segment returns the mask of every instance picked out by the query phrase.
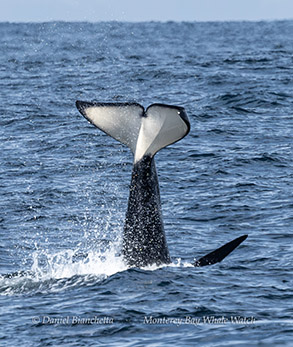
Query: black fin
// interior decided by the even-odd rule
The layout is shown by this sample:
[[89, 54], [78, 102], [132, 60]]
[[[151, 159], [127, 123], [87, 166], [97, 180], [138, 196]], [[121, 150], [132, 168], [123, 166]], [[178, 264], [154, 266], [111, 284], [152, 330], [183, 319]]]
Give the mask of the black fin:
[[246, 239], [248, 235], [244, 235], [242, 236], [237, 238], [232, 241], [229, 242], [221, 247], [206, 255], [201, 258], [194, 263], [194, 266], [202, 266], [211, 265], [220, 262], [227, 256], [238, 246]]

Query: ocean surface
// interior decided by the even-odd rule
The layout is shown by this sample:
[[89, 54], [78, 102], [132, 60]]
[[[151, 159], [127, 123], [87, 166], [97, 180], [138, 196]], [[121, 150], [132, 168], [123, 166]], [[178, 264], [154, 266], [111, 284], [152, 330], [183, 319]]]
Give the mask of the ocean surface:
[[[0, 346], [293, 346], [293, 340], [292, 139], [293, 97], [293, 20], [272, 22], [148, 23], [67, 23], [57, 22], [33, 24], [0, 23], [0, 274]], [[135, 101], [145, 106], [156, 102], [184, 106], [191, 122], [191, 132], [181, 141], [164, 149], [156, 155], [166, 235], [173, 263], [168, 266], [127, 269], [120, 255], [121, 241], [132, 166], [132, 156], [129, 150], [91, 125], [80, 115], [75, 106], [76, 99], [88, 101], [119, 102]], [[194, 260], [242, 234], [248, 234], [247, 240], [220, 264], [201, 268], [192, 267]]]

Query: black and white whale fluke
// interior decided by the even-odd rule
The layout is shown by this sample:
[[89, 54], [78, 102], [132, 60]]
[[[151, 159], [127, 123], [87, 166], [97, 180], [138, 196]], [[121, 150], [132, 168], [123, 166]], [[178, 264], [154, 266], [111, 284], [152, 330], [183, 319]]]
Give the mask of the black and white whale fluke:
[[[155, 264], [159, 265], [171, 263], [165, 235], [162, 217], [159, 187], [154, 157], [159, 150], [178, 141], [187, 135], [190, 129], [190, 124], [185, 110], [181, 107], [162, 104], [152, 104], [146, 109], [136, 103], [105, 103], [76, 101], [76, 105], [81, 114], [90, 122], [107, 134], [129, 147], [134, 155], [134, 159], [127, 212], [123, 233], [122, 252], [125, 261], [129, 266], [142, 267]], [[193, 266], [203, 266], [220, 262], [242, 242], [246, 239], [247, 234], [228, 243], [196, 261]]]

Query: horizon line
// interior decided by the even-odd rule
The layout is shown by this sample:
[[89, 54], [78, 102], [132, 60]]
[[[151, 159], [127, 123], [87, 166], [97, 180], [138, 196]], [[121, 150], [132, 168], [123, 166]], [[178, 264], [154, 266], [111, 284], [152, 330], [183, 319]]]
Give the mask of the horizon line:
[[31, 20], [25, 21], [27, 20], [19, 21], [4, 21], [0, 20], [0, 24], [37, 24], [58, 23], [87, 23], [91, 24], [106, 23], [129, 23], [133, 24], [146, 23], [163, 23], [161, 24], [168, 23], [222, 23], [229, 22], [227, 23], [238, 22], [250, 22], [254, 23], [263, 22], [273, 22], [292, 21], [293, 18], [285, 18], [281, 19], [229, 19], [207, 20], [140, 20], [136, 21], [132, 20], [99, 20], [95, 21], [91, 20], [65, 20], [53, 19], [42, 21]]

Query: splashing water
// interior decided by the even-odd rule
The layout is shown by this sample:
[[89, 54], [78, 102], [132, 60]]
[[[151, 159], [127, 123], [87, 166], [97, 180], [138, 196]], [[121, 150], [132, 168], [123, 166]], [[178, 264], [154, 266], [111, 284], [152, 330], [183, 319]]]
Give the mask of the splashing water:
[[[32, 272], [35, 273], [36, 277], [40, 279], [44, 279], [55, 278], [55, 279], [68, 278], [75, 276], [80, 276], [93, 275], [98, 277], [101, 276], [109, 276], [117, 272], [125, 270], [126, 266], [123, 261], [122, 257], [116, 255], [116, 250], [114, 246], [106, 251], [89, 251], [86, 255], [70, 249], [51, 254], [47, 254], [35, 252], [33, 255], [33, 259]], [[40, 262], [44, 262], [45, 259], [45, 264], [41, 265]]]
[[51, 253], [43, 250], [34, 251], [32, 254], [32, 265], [30, 270], [17, 272], [12, 274], [4, 275], [0, 277], [0, 294], [14, 294], [34, 291], [61, 290], [77, 283], [92, 281], [100, 281], [118, 272], [128, 269], [121, 256], [117, 256], [117, 245], [115, 244], [107, 250], [93, 251], [91, 250], [87, 253], [83, 253], [78, 250], [67, 249], [60, 251]]
[[[108, 249], [90, 250], [86, 253], [79, 250], [66, 249], [56, 252], [51, 252], [43, 250], [37, 250], [32, 253], [32, 265], [30, 270], [17, 272], [10, 274], [0, 276], [0, 295], [12, 295], [25, 293], [42, 292], [52, 292], [64, 290], [77, 285], [88, 285], [95, 284], [115, 274], [130, 269], [125, 263], [121, 254], [119, 254], [120, 246], [120, 242], [114, 242]], [[150, 265], [143, 268], [146, 271], [153, 271], [165, 267], [193, 267], [192, 263], [184, 262], [179, 258], [170, 264], [166, 265]]]

